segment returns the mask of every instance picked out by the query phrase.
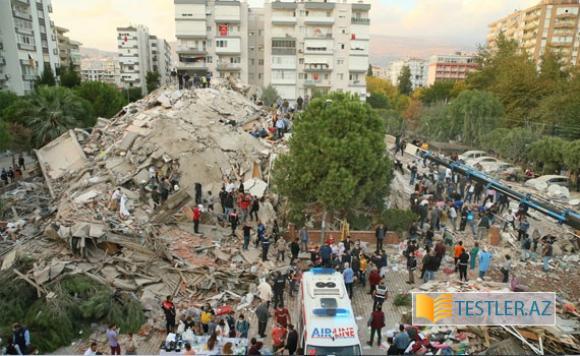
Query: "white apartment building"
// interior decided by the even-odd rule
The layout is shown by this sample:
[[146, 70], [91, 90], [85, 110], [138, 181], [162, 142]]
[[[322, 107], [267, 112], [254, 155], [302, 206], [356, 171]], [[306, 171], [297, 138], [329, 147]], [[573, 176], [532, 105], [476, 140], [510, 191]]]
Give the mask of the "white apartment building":
[[248, 21], [248, 84], [260, 89], [263, 85], [264, 65], [264, 8], [249, 8]]
[[120, 67], [118, 58], [98, 58], [92, 59], [81, 59], [81, 77], [82, 81], [99, 81], [108, 83], [117, 86], [121, 86], [120, 77]]
[[422, 59], [416, 58], [408, 58], [410, 59], [401, 60], [391, 63], [388, 69], [387, 74], [388, 78], [393, 85], [397, 86], [399, 82], [399, 77], [404, 66], [408, 66], [410, 69], [412, 86], [413, 90], [417, 88], [424, 87], [427, 85], [428, 73], [429, 65], [427, 61]]
[[125, 88], [134, 87], [140, 87], [144, 95], [147, 91], [146, 80], [147, 71], [157, 71], [160, 75], [160, 83], [164, 84], [169, 82], [171, 67], [171, 49], [166, 41], [155, 36], [150, 35], [148, 28], [142, 25], [122, 27], [117, 28], [117, 38], [120, 69], [121, 76], [120, 78], [121, 86]]
[[172, 67], [171, 52], [171, 48], [169, 44], [166, 40], [157, 38], [156, 36], [150, 36], [150, 43], [149, 43], [151, 63], [151, 71], [159, 72], [160, 76], [160, 84], [165, 85], [170, 83]]
[[56, 26], [56, 27], [59, 55], [60, 63], [60, 67], [68, 69], [71, 65], [76, 72], [80, 73], [81, 60], [80, 47], [82, 43], [72, 40], [68, 36], [64, 35], [70, 30], [62, 27]]
[[57, 37], [54, 24], [51, 20], [52, 6], [50, 0], [0, 0], [0, 89], [7, 89], [19, 95], [26, 94], [33, 90], [35, 81], [42, 73], [46, 67], [50, 67], [56, 77], [60, 71]]
[[248, 3], [232, 0], [174, 0], [175, 6], [175, 17], [178, 61], [177, 70], [180, 75], [187, 73], [190, 77], [211, 73], [212, 76], [226, 78], [232, 76], [247, 84], [248, 80]]
[[282, 98], [293, 101], [300, 97], [310, 96], [316, 91], [325, 92], [337, 90], [357, 93], [363, 100], [366, 96], [366, 74], [368, 69], [369, 33], [369, 16], [370, 4], [362, 3], [330, 2], [326, 0], [304, 2], [266, 2], [264, 10], [264, 53], [263, 86], [273, 85]]

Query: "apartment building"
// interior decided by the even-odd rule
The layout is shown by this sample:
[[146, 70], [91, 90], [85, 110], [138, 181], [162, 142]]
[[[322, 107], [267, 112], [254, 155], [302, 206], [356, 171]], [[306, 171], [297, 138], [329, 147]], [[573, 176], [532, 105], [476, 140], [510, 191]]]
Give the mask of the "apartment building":
[[115, 85], [116, 86], [121, 86], [120, 78], [121, 76], [120, 71], [119, 58], [93, 58], [89, 59], [81, 59], [81, 77], [82, 81], [99, 81]]
[[430, 86], [438, 81], [450, 80], [454, 81], [466, 79], [469, 73], [478, 69], [478, 65], [475, 55], [461, 52], [449, 55], [435, 55], [430, 57], [428, 69], [427, 84], [426, 86]]
[[427, 86], [428, 71], [429, 65], [427, 61], [422, 59], [416, 58], [410, 58], [408, 59], [396, 61], [390, 64], [387, 73], [388, 78], [393, 85], [397, 86], [399, 81], [399, 77], [404, 66], [408, 66], [410, 68], [411, 76], [412, 88], [414, 89]]
[[508, 39], [515, 40], [531, 57], [538, 64], [546, 49], [559, 53], [564, 64], [573, 66], [580, 65], [578, 58], [580, 43], [580, 0], [543, 0], [535, 6], [515, 12], [489, 25], [489, 30], [487, 41], [490, 48], [497, 48], [497, 39], [501, 32]]
[[150, 56], [151, 60], [151, 66], [150, 70], [156, 72], [160, 73], [160, 84], [165, 85], [170, 83], [172, 67], [172, 60], [171, 58], [172, 52], [171, 48], [169, 44], [166, 40], [157, 38], [156, 36], [151, 35], [149, 39]]
[[80, 73], [81, 64], [81, 60], [80, 47], [82, 45], [80, 42], [72, 40], [67, 36], [65, 35], [69, 30], [62, 27], [56, 26], [58, 46], [60, 65], [63, 68], [70, 68], [71, 64], [74, 70]]
[[264, 4], [264, 86], [272, 85], [283, 98], [293, 101], [300, 97], [310, 96], [315, 92], [325, 92], [333, 90], [347, 91], [358, 94], [363, 100], [366, 96], [366, 74], [368, 69], [369, 31], [369, 17], [370, 3], [361, 3], [331, 2], [324, 0], [303, 2], [268, 2]]
[[117, 28], [117, 37], [120, 72], [120, 80], [121, 86], [125, 88], [134, 87], [140, 87], [143, 94], [147, 94], [146, 77], [148, 71], [157, 71], [160, 75], [160, 80], [162, 84], [169, 82], [171, 67], [171, 50], [167, 42], [154, 36], [150, 35], [148, 28], [142, 25]]
[[178, 61], [177, 66], [178, 73], [182, 75], [187, 73], [191, 77], [198, 75], [205, 75], [209, 73], [213, 76], [223, 78], [233, 77], [248, 83], [248, 3], [232, 0], [174, 0], [175, 8], [175, 17]]
[[52, 6], [50, 0], [0, 0], [0, 89], [6, 89], [14, 92], [19, 95], [27, 94], [33, 90], [35, 80], [41, 75], [45, 68], [50, 67], [54, 73], [58, 74], [60, 69], [57, 37], [54, 24], [51, 20]]
[[372, 65], [371, 68], [372, 74], [375, 78], [376, 77], [384, 79], [390, 79], [388, 75], [389, 68], [387, 68], [375, 65]]
[[265, 58], [264, 57], [264, 8], [249, 8], [248, 19], [248, 44], [247, 48], [248, 58], [248, 84], [254, 87], [259, 88], [263, 87], [264, 65]]

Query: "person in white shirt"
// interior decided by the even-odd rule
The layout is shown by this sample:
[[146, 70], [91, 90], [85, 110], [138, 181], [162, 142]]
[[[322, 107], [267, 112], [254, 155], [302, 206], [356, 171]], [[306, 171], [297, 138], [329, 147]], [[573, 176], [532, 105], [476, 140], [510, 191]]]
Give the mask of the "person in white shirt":
[[85, 351], [83, 355], [86, 356], [93, 356], [97, 355], [97, 344], [96, 342], [92, 342], [89, 348]]

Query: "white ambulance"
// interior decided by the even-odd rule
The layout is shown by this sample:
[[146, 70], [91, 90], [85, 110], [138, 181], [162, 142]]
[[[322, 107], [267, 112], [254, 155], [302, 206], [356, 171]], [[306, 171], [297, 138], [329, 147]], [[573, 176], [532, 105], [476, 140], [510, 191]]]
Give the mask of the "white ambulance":
[[300, 345], [303, 349], [305, 355], [361, 355], [361, 347], [358, 335], [358, 329], [350, 300], [348, 296], [342, 275], [333, 269], [323, 268], [315, 268], [303, 273], [300, 291], [301, 300], [300, 313], [297, 329], [300, 336]]

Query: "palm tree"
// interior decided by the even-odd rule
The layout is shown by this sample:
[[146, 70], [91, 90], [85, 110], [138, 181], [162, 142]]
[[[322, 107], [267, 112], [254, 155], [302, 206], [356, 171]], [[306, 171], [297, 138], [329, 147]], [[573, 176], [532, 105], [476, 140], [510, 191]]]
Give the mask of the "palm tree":
[[36, 146], [39, 147], [55, 139], [70, 129], [77, 127], [84, 127], [86, 120], [90, 119], [91, 113], [90, 104], [83, 99], [75, 95], [73, 91], [67, 88], [41, 86], [30, 96], [28, 107], [24, 110], [23, 117], [26, 126], [33, 130], [33, 139]]

